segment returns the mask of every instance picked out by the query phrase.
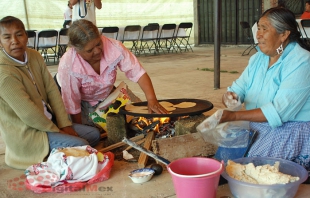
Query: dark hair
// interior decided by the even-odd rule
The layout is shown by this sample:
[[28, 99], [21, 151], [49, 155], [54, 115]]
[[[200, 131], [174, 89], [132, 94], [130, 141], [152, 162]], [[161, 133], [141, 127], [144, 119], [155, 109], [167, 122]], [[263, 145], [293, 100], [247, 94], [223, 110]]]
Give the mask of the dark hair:
[[283, 0], [279, 0], [278, 2], [278, 6], [276, 7], [279, 7], [286, 8], [285, 1]]
[[306, 1], [305, 4], [309, 4], [310, 6], [310, 1]]
[[3, 27], [9, 27], [13, 25], [17, 25], [15, 26], [20, 27], [26, 32], [25, 27], [22, 21], [19, 19], [15, 17], [11, 16], [7, 16], [3, 18], [0, 21], [0, 34], [1, 32]]
[[289, 9], [279, 7], [275, 7], [267, 10], [263, 13], [261, 17], [267, 17], [269, 20], [271, 24], [276, 30], [279, 34], [283, 33], [287, 30], [290, 31], [289, 40], [289, 42], [297, 42], [300, 46], [309, 51], [310, 51], [310, 46], [307, 45], [301, 38], [301, 34], [298, 29], [298, 24], [296, 21], [294, 13], [289, 10]]
[[69, 27], [68, 32], [69, 41], [69, 45], [77, 49], [78, 50], [82, 50], [89, 41], [99, 38], [101, 36], [98, 30], [97, 25], [96, 27], [93, 23], [89, 21], [84, 19], [80, 19], [73, 22], [71, 26]]

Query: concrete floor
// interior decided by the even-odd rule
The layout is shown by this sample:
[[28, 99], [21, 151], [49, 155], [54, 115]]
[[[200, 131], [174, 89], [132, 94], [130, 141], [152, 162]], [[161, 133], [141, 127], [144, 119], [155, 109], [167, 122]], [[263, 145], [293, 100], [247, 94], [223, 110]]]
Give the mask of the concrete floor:
[[[230, 85], [241, 73], [246, 66], [250, 56], [241, 56], [242, 52], [247, 46], [222, 47], [221, 52], [221, 62], [220, 85], [220, 89], [214, 89], [214, 75], [212, 71], [205, 71], [214, 69], [214, 58], [213, 47], [194, 47], [194, 52], [189, 52], [176, 54], [144, 55], [138, 56], [139, 60], [146, 69], [152, 80], [158, 99], [189, 98], [203, 99], [208, 100], [213, 103], [214, 109], [205, 113], [211, 115], [214, 111], [224, 107], [221, 103], [221, 95], [226, 92], [226, 87]], [[112, 169], [109, 179], [103, 182], [97, 183], [81, 191], [66, 194], [56, 193], [52, 193], [36, 194], [26, 189], [23, 185], [24, 178], [23, 170], [18, 170], [8, 167], [4, 162], [4, 158], [5, 146], [0, 136], [0, 198], [10, 197], [14, 198], [25, 197], [44, 197], [63, 198], [67, 197], [96, 198], [104, 197], [141, 198], [167, 197], [172, 198], [176, 197], [171, 177], [165, 168], [161, 175], [155, 176], [148, 182], [141, 184], [134, 184], [128, 177], [129, 172], [138, 168], [137, 163], [131, 163], [119, 160], [116, 160]], [[127, 80], [123, 73], [118, 74], [117, 84], [122, 81], [126, 82], [133, 92], [144, 101], [145, 97], [138, 85]], [[228, 185], [226, 184], [218, 187], [216, 198], [232, 197]], [[295, 197], [301, 198], [310, 196], [310, 185], [301, 185]], [[55, 66], [47, 66], [53, 75], [57, 70], [57, 65]], [[13, 190], [14, 186], [19, 188], [19, 190]], [[251, 54], [255, 53], [252, 50]]]

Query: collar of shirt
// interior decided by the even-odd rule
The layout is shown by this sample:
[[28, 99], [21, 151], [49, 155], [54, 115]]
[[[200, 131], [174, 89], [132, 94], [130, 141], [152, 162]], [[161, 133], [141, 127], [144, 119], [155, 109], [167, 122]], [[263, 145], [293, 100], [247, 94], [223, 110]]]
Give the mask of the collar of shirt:
[[27, 53], [25, 51], [24, 55], [25, 61], [23, 62], [16, 59], [12, 57], [7, 53], [6, 52], [3, 48], [4, 53], [11, 59], [16, 62], [23, 65], [26, 65], [28, 61]]

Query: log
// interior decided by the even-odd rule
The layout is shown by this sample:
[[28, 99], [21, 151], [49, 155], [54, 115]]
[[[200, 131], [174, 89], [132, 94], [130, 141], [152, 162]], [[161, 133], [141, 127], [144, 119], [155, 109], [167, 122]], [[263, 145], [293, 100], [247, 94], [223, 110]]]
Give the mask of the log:
[[202, 156], [204, 157], [214, 155], [217, 149], [215, 146], [209, 143], [205, 142], [203, 138], [200, 133], [196, 132], [197, 133], [191, 133], [189, 134], [172, 137], [171, 138], [157, 139], [152, 141], [152, 149], [154, 153], [162, 157], [171, 161], [173, 161], [181, 158], [197, 156]]
[[[125, 145], [127, 144], [123, 142], [118, 142], [118, 143], [111, 145], [105, 148], [103, 148], [97, 151], [103, 152], [103, 153], [114, 149]], [[144, 135], [142, 134], [137, 136], [136, 136], [132, 138], [129, 139], [132, 141], [138, 141], [142, 139], [143, 137], [144, 139]]]
[[107, 133], [101, 133], [100, 137], [103, 138], [107, 137]]
[[136, 149], [144, 153], [158, 161], [164, 164], [164, 165], [168, 165], [170, 162], [170, 161], [160, 156], [159, 156], [152, 152], [139, 145], [136, 144], [136, 143], [129, 140], [125, 137], [124, 138], [122, 141]]
[[[150, 150], [152, 141], [153, 140], [155, 139], [155, 132], [153, 131], [149, 131], [151, 132], [148, 132], [146, 137], [145, 139], [144, 148], [148, 150]], [[138, 164], [139, 168], [144, 168], [146, 165], [148, 159], [148, 155], [144, 154], [146, 153], [141, 153], [138, 160]]]

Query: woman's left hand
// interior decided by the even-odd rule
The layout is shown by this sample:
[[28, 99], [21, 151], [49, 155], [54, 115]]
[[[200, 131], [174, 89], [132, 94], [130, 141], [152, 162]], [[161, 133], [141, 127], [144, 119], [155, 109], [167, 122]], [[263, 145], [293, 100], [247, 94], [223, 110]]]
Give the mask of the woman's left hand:
[[78, 138], [78, 135], [74, 129], [70, 126], [68, 126], [60, 129], [60, 133], [66, 134], [74, 136], [77, 136]]
[[169, 114], [169, 113], [162, 105], [161, 106], [157, 100], [155, 101], [148, 101], [148, 109], [149, 113], [153, 113], [152, 112], [159, 114]]

